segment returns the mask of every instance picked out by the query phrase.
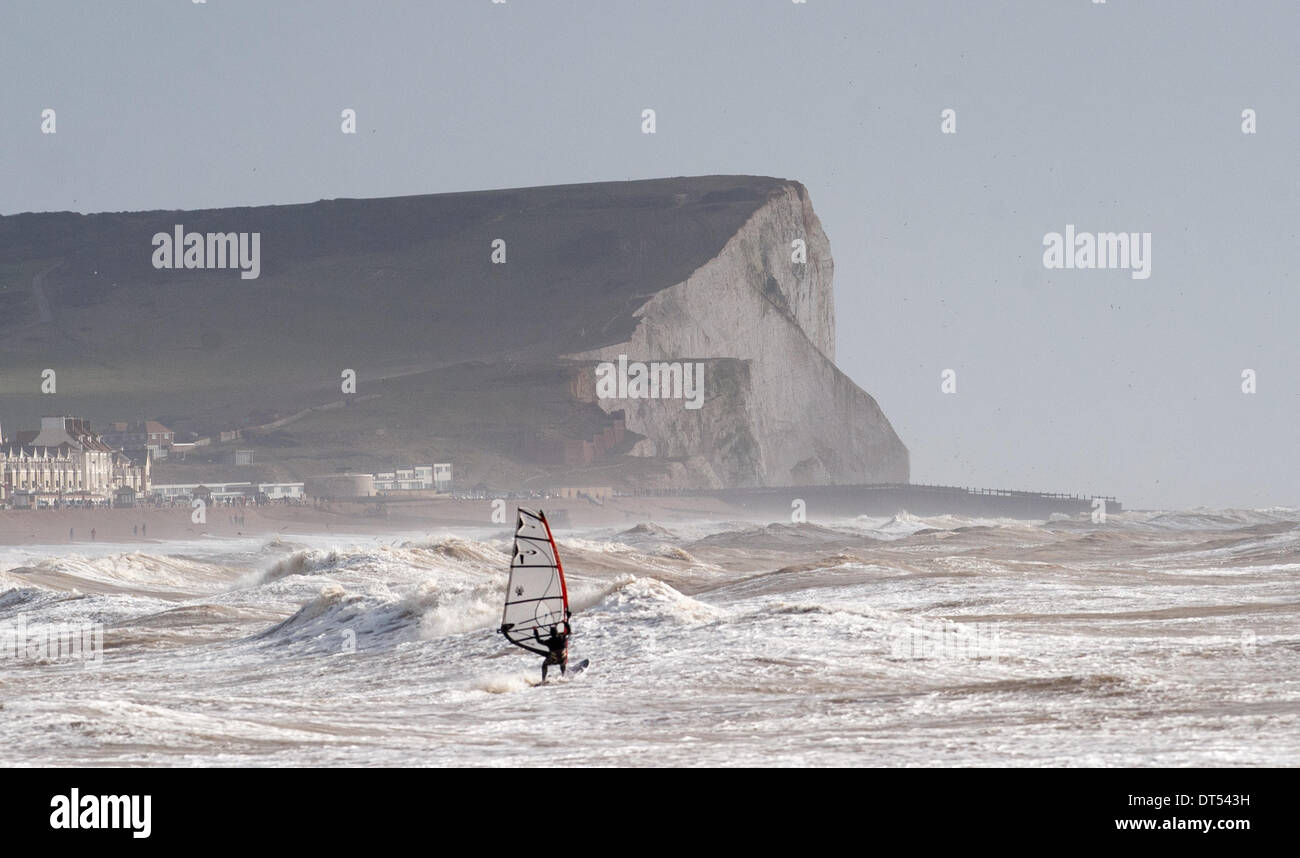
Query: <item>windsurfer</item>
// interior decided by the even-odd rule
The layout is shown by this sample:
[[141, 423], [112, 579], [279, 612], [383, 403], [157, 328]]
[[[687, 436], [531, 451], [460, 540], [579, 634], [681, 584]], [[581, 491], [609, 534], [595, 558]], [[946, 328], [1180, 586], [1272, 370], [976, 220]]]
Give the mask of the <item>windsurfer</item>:
[[566, 672], [568, 660], [568, 639], [570, 631], [567, 621], [563, 624], [563, 632], [554, 625], [550, 627], [547, 639], [541, 638], [536, 627], [533, 631], [533, 637], [540, 644], [544, 645], [549, 651], [542, 665], [542, 681], [545, 682], [549, 665], [559, 665], [563, 676]]

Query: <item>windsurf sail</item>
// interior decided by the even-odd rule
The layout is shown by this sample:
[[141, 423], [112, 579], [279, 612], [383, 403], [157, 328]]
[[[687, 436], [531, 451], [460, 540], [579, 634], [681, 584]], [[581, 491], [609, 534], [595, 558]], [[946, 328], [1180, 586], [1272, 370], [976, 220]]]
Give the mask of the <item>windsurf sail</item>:
[[568, 632], [569, 609], [566, 585], [557, 549], [544, 514], [520, 507], [517, 512], [517, 523], [501, 631], [511, 643], [543, 656], [548, 655], [548, 649], [533, 636], [535, 632], [545, 639], [553, 625], [561, 632]]

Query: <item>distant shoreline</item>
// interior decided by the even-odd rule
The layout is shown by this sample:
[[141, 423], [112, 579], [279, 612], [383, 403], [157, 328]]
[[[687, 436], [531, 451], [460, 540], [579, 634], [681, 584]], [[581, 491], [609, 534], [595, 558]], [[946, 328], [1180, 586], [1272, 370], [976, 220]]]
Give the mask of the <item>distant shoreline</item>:
[[[517, 504], [548, 511], [557, 528], [632, 525], [647, 521], [668, 521], [695, 518], [750, 518], [746, 511], [712, 498], [671, 497], [667, 498], [615, 498], [600, 506], [586, 501], [555, 498], [505, 500], [505, 522], [493, 521], [493, 500], [430, 499], [386, 505], [337, 503], [326, 507], [282, 505], [209, 508], [205, 524], [193, 524], [189, 506], [97, 509], [19, 510], [0, 511], [0, 544], [6, 546], [178, 541], [203, 537], [224, 538], [302, 534], [376, 535], [457, 527], [510, 527]], [[377, 509], [386, 509], [387, 516], [374, 515]]]

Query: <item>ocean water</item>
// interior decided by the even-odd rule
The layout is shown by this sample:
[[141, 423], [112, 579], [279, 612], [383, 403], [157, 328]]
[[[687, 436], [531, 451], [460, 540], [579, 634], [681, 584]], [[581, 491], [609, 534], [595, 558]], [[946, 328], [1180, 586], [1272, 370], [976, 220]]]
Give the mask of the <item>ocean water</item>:
[[[572, 660], [592, 659], [582, 675], [538, 686], [540, 658], [511, 647], [498, 634], [511, 535], [505, 528], [347, 539], [316, 537], [106, 545], [69, 554], [65, 546], [0, 548], [0, 765], [765, 765], [1251, 766], [1300, 764], [1300, 510], [1128, 512], [1104, 523], [898, 516], [801, 525], [714, 521], [556, 532], [575, 614]], [[50, 631], [85, 632], [80, 655], [42, 650]]]

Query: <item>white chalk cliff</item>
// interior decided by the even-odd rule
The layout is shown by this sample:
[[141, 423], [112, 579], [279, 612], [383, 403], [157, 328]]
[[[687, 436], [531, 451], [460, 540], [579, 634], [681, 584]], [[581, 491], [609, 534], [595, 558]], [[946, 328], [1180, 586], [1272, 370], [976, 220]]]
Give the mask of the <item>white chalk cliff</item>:
[[[832, 283], [833, 265], [829, 243], [803, 185], [788, 181], [765, 201], [715, 255], [682, 281], [653, 293], [636, 312], [637, 326], [625, 341], [565, 356], [585, 366], [577, 392], [610, 413], [623, 411], [628, 429], [643, 436], [632, 454], [679, 460], [670, 481], [674, 485], [715, 486], [787, 485], [904, 482], [909, 478], [909, 453], [874, 399], [840, 371], [834, 363], [836, 333]], [[621, 354], [631, 361], [705, 361], [703, 407], [687, 409], [681, 399], [597, 399], [594, 367], [601, 361], [617, 362]], [[806, 241], [807, 263], [792, 263], [793, 240]]]
[[[136, 412], [166, 416], [172, 429], [205, 437], [234, 428], [261, 428], [293, 415], [310, 415], [276, 427], [259, 459], [268, 482], [351, 469], [377, 471], [401, 461], [455, 461], [458, 480], [492, 486], [739, 486], [902, 481], [908, 478], [908, 452], [873, 399], [836, 368], [831, 249], [804, 187], [795, 181], [763, 176], [697, 176], [180, 212], [34, 213], [0, 217], [0, 255], [16, 263], [0, 273], [0, 364], [9, 378], [34, 378], [49, 366], [85, 365], [106, 382], [76, 398], [78, 413], [101, 422], [121, 413], [120, 390], [131, 389]], [[634, 361], [703, 361], [705, 401], [697, 411], [671, 400], [596, 400], [595, 364], [622, 354]], [[249, 281], [228, 270], [153, 268], [154, 236], [180, 225], [195, 233], [261, 233], [261, 277]], [[38, 421], [50, 406], [35, 387], [5, 397], [5, 423]], [[320, 409], [338, 399], [343, 368], [355, 369], [360, 384], [347, 409]], [[212, 479], [207, 473], [174, 460], [168, 463], [176, 482]], [[622, 411], [633, 437], [620, 440], [609, 414]], [[807, 262], [792, 261], [794, 240], [806, 241]]]

